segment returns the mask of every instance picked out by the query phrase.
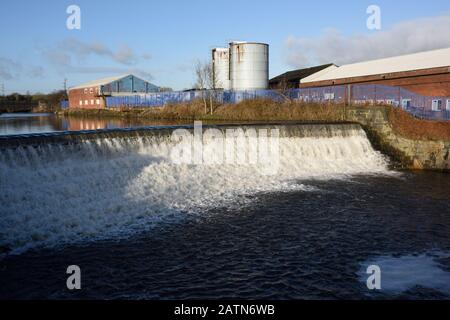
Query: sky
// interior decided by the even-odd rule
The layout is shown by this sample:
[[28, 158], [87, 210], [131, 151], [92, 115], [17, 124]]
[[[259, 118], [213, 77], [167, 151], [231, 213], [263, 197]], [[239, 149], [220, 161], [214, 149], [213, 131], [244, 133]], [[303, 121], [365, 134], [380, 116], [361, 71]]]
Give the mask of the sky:
[[[63, 88], [65, 78], [68, 87], [99, 78], [133, 72], [159, 86], [171, 87], [175, 90], [190, 88], [195, 81], [193, 69], [196, 61], [208, 61], [211, 48], [225, 45], [234, 40], [264, 42], [270, 44], [270, 77], [293, 69], [327, 63], [343, 64], [427, 50], [450, 47], [450, 0], [409, 1], [401, 0], [316, 1], [282, 0], [272, 1], [258, 0], [197, 1], [111, 0], [52, 0], [2, 0], [0, 6], [0, 91], [3, 84], [6, 95], [15, 92], [46, 93]], [[66, 22], [70, 15], [66, 11], [71, 4], [80, 7], [80, 29], [67, 29]], [[370, 31], [366, 23], [371, 14], [366, 12], [370, 4], [380, 7], [380, 29]]]

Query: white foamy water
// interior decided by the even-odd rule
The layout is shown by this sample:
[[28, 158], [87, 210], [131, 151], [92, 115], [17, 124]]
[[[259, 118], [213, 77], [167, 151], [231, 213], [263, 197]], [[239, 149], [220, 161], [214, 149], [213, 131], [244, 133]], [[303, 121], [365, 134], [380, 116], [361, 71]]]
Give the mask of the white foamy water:
[[[74, 145], [47, 145], [39, 147], [30, 146], [0, 151], [0, 246], [10, 247], [14, 253], [20, 253], [28, 249], [125, 236], [141, 231], [151, 229], [155, 223], [177, 221], [191, 214], [206, 214], [205, 209], [220, 206], [242, 206], [248, 203], [246, 195], [261, 192], [300, 190], [311, 192], [312, 188], [303, 184], [301, 180], [314, 178], [329, 179], [358, 174], [388, 174], [386, 159], [373, 150], [363, 131], [359, 129], [345, 130], [345, 135], [339, 133], [318, 137], [280, 137], [276, 175], [265, 175], [259, 164], [227, 164], [205, 165], [174, 164], [170, 156], [175, 145], [171, 140], [152, 137], [116, 138], [87, 141]], [[204, 142], [204, 146], [213, 144], [218, 142], [212, 139]]]
[[381, 256], [373, 258], [361, 264], [361, 268], [358, 273], [361, 281], [365, 283], [369, 275], [366, 274], [367, 267], [370, 265], [376, 265], [380, 267], [381, 275], [381, 292], [389, 294], [399, 294], [418, 286], [425, 288], [433, 289], [441, 292], [450, 295], [450, 272], [445, 271], [445, 266], [439, 263], [439, 259], [446, 259], [450, 258], [450, 253], [438, 251], [416, 255], [407, 255], [398, 257], [388, 256]]

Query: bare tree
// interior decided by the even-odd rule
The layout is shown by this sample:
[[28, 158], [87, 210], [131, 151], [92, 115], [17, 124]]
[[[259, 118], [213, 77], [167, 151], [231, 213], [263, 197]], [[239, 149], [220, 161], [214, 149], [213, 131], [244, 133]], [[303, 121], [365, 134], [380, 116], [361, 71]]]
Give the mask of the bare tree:
[[209, 76], [209, 74], [208, 65], [200, 61], [197, 61], [195, 67], [195, 72], [196, 80], [195, 87], [196, 89], [201, 91], [201, 94], [204, 106], [205, 112], [206, 115], [207, 111], [207, 104], [205, 90], [206, 92]]
[[209, 95], [210, 105], [210, 113], [212, 116], [214, 109], [214, 104], [217, 99], [216, 93], [217, 93], [218, 86], [217, 73], [216, 69], [214, 68], [212, 64], [207, 64], [206, 67], [208, 71], [208, 88], [211, 90]]
[[211, 64], [206, 62], [197, 61], [195, 69], [196, 79], [196, 83], [195, 87], [202, 91], [202, 97], [205, 109], [205, 115], [207, 112], [207, 98], [209, 98], [209, 104], [210, 114], [213, 114], [214, 104], [215, 99], [216, 101], [215, 91], [217, 88], [217, 78], [215, 74], [215, 71]]
[[287, 102], [291, 102], [292, 101], [289, 96], [289, 91], [292, 89], [286, 77], [283, 77], [277, 86], [277, 90], [276, 90], [281, 97]]

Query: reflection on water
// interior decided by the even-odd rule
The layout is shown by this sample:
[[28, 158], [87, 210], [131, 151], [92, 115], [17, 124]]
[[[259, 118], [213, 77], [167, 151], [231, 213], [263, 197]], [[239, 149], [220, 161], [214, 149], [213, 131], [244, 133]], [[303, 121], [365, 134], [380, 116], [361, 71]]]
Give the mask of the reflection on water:
[[0, 135], [9, 135], [35, 133], [53, 132], [58, 131], [74, 131], [87, 130], [108, 129], [145, 126], [154, 125], [170, 125], [188, 123], [184, 121], [154, 120], [130, 119], [110, 119], [90, 117], [91, 118], [67, 117], [57, 116], [53, 114], [43, 113], [6, 113], [0, 115]]

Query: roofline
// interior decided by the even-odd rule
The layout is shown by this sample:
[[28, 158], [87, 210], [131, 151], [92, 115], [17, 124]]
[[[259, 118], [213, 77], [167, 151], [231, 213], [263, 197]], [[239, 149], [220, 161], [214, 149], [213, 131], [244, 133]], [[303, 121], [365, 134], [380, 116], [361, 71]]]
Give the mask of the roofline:
[[[401, 55], [369, 60], [346, 64], [339, 67], [336, 72], [339, 72], [340, 69], [357, 68], [361, 66], [377, 64], [383, 65], [385, 63], [393, 63], [403, 59], [412, 59], [415, 57], [422, 59], [425, 57], [430, 58], [426, 55], [431, 55], [431, 59], [433, 53], [437, 53], [439, 57], [445, 52], [450, 50], [450, 48], [440, 48], [442, 49], [437, 49]], [[333, 74], [327, 78], [320, 80], [314, 81], [308, 81], [302, 80], [302, 83], [309, 83], [321, 81], [331, 81], [341, 79], [356, 78], [363, 77], [384, 75], [416, 71], [443, 68], [450, 66], [450, 65], [442, 64], [444, 65], [430, 66], [426, 69], [425, 66], [418, 67], [420, 66], [406, 68], [406, 66], [404, 70], [395, 70], [383, 72], [373, 73], [366, 71], [365, 74], [342, 76], [338, 75], [332, 78]]]
[[304, 82], [300, 81], [300, 87], [320, 87], [334, 85], [340, 85], [360, 83], [381, 81], [386, 80], [393, 80], [397, 79], [408, 78], [437, 75], [450, 73], [450, 65], [445, 67], [439, 67], [422, 69], [402, 71], [398, 72], [386, 73], [375, 74], [351, 77], [335, 78], [323, 80]]
[[233, 42], [229, 42], [230, 47], [231, 46], [233, 45], [248, 44], [257, 44], [262, 45], [269, 46], [269, 44], [260, 42], [243, 41], [231, 41]]
[[[322, 67], [324, 68], [316, 72], [319, 72], [329, 67], [334, 66], [339, 67], [335, 64], [333, 63], [329, 63], [327, 64], [326, 64], [315, 66], [298, 69], [287, 71], [274, 77], [270, 79], [269, 78], [269, 83], [271, 80], [275, 80], [275, 79], [283, 76], [289, 73], [298, 71], [302, 70], [306, 70], [316, 68]], [[306, 77], [308, 77], [314, 74], [316, 73], [314, 73], [308, 76]]]
[[360, 64], [366, 64], [364, 63], [383, 61], [398, 58], [403, 58], [417, 55], [422, 54], [446, 50], [450, 49], [449, 47], [444, 47], [446, 48], [435, 49], [431, 50], [421, 51], [413, 53], [404, 54], [400, 55], [386, 57], [382, 58], [366, 60], [356, 62], [343, 65], [340, 67], [345, 67]]
[[[70, 87], [69, 86], [68, 90], [81, 89], [87, 88], [90, 87], [99, 87], [111, 82], [118, 81], [129, 76], [133, 76], [133, 77], [146, 82], [150, 83], [155, 86], [158, 87], [149, 81], [142, 78], [131, 73], [120, 75], [116, 77], [113, 76], [90, 81], [76, 86]], [[95, 84], [96, 81], [99, 81], [108, 79], [111, 78], [115, 78], [115, 79], [108, 82], [103, 83]], [[93, 84], [89, 85], [91, 84], [89, 83], [95, 83]]]

